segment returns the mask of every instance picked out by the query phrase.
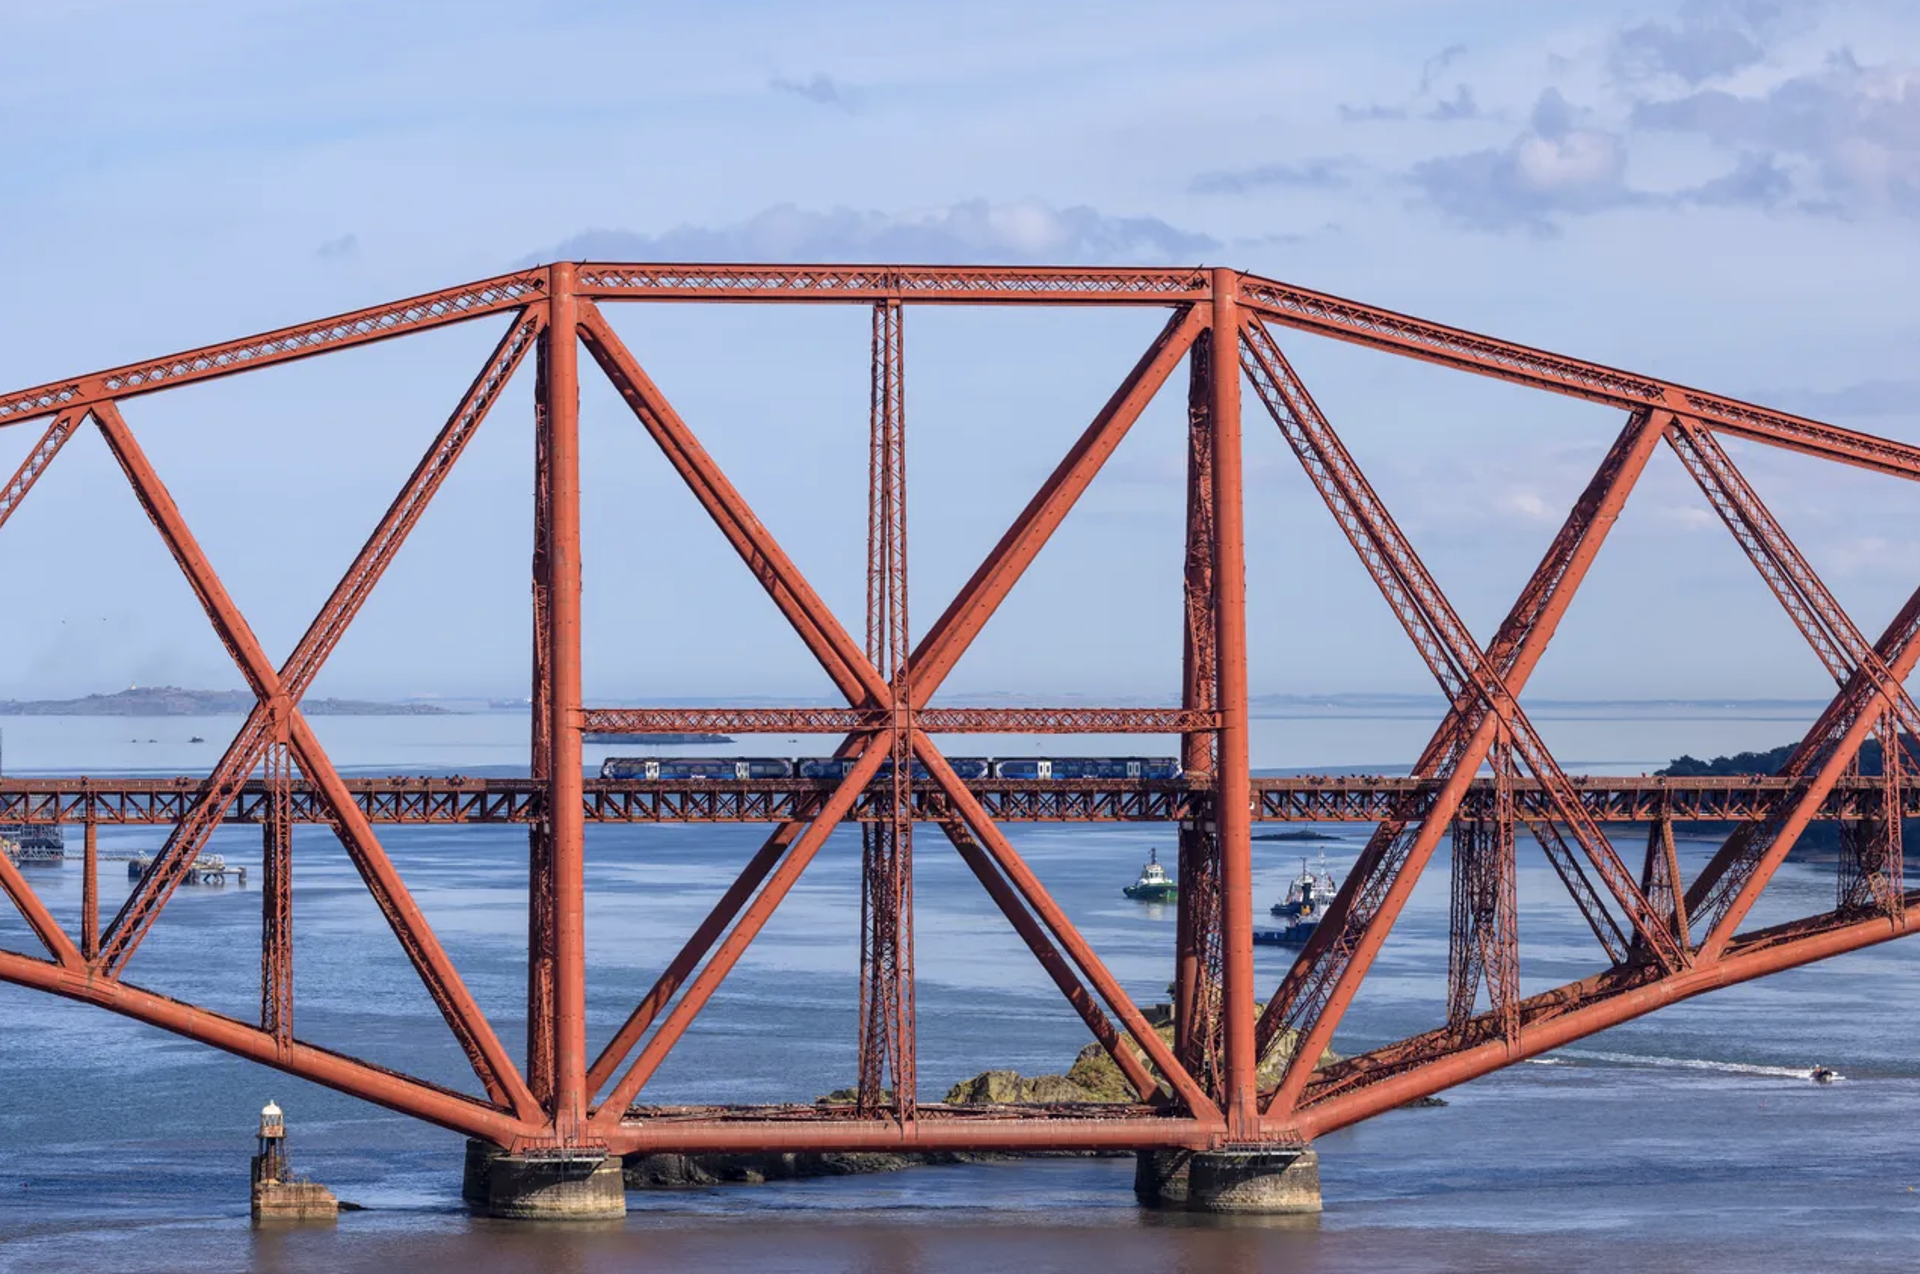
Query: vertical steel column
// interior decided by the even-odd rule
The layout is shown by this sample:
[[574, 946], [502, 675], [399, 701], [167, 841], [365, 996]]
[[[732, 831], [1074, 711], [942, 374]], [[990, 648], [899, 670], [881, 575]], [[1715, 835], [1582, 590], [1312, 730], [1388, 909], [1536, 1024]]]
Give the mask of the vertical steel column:
[[[1888, 721], [1876, 732], [1882, 756], [1879, 790], [1871, 796], [1862, 792], [1860, 817], [1840, 823], [1837, 908], [1843, 911], [1876, 910], [1897, 920], [1904, 914], [1903, 820], [1901, 791], [1902, 749], [1895, 743], [1897, 728]], [[1859, 778], [1865, 768], [1857, 755], [1848, 770], [1849, 777]]]
[[262, 885], [261, 1029], [273, 1035], [282, 1051], [292, 1042], [293, 1022], [291, 880], [292, 789], [289, 747], [282, 737], [269, 745], [265, 755], [267, 806], [262, 823], [263, 878]]
[[1482, 1039], [1474, 1022], [1480, 987], [1484, 982], [1493, 1024], [1512, 1048], [1519, 1039], [1519, 1002], [1514, 800], [1513, 796], [1514, 760], [1510, 744], [1502, 737], [1489, 752], [1496, 783], [1490, 799], [1478, 796], [1464, 802], [1453, 823], [1447, 1019], [1456, 1040], [1465, 1043]]
[[1520, 1035], [1519, 939], [1517, 929], [1517, 876], [1514, 784], [1517, 772], [1511, 736], [1503, 729], [1490, 755], [1495, 777], [1495, 792], [1492, 825], [1493, 923], [1485, 941], [1483, 961], [1488, 980], [1490, 1007], [1510, 1051], [1518, 1050]]
[[[1219, 853], [1212, 803], [1198, 798], [1193, 816], [1179, 827], [1175, 989], [1175, 1053], [1214, 1100], [1223, 1101], [1220, 1005], [1221, 954]], [[1183, 708], [1213, 712], [1217, 707], [1213, 557], [1214, 523], [1212, 482], [1214, 436], [1212, 427], [1213, 345], [1210, 331], [1200, 333], [1189, 352], [1187, 505], [1183, 619]], [[1215, 769], [1215, 734], [1211, 729], [1182, 735], [1182, 766], [1188, 776], [1211, 778]]]
[[551, 948], [554, 1031], [553, 1114], [556, 1134], [564, 1140], [579, 1134], [585, 1124], [587, 1051], [585, 1035], [583, 762], [579, 712], [581, 697], [581, 579], [579, 499], [577, 307], [572, 263], [557, 263], [550, 268], [548, 343], [546, 347], [543, 420], [548, 465], [547, 550], [548, 629], [547, 656], [548, 801], [549, 857], [553, 895]]
[[88, 817], [84, 824], [83, 890], [82, 911], [82, 954], [84, 959], [90, 962], [98, 955], [99, 943], [98, 859], [97, 826], [93, 818]]
[[[551, 796], [544, 783], [550, 776], [551, 709], [549, 647], [551, 638], [550, 555], [551, 488], [547, 422], [549, 349], [555, 338], [551, 320], [539, 333], [536, 357], [534, 456], [534, 518], [531, 572], [532, 645], [531, 659], [529, 769], [544, 800]], [[554, 1091], [553, 919], [552, 825], [549, 816], [530, 822], [528, 830], [528, 988], [526, 1080], [536, 1099], [550, 1112]]]
[[881, 1106], [884, 1074], [892, 1075], [894, 1111], [902, 1121], [912, 1118], [917, 1098], [912, 915], [913, 705], [909, 661], [911, 643], [907, 599], [906, 465], [904, 434], [903, 311], [898, 300], [886, 300], [872, 307], [867, 656], [888, 683], [891, 743], [891, 784], [887, 821], [863, 825], [862, 959], [860, 1012], [859, 1105], [868, 1112]]
[[[1669, 797], [1663, 797], [1661, 805], [1648, 829], [1648, 839], [1641, 878], [1641, 889], [1656, 912], [1665, 917], [1669, 930], [1677, 941], [1684, 943], [1688, 940], [1689, 926], [1685, 909], [1685, 886], [1680, 873], [1673, 831]], [[1644, 941], [1636, 939], [1636, 947], [1644, 947]]]
[[1250, 786], [1248, 735], [1245, 538], [1243, 513], [1237, 273], [1219, 267], [1213, 271], [1211, 389], [1209, 405], [1213, 434], [1214, 592], [1219, 724], [1214, 804], [1220, 859], [1227, 1120], [1231, 1137], [1252, 1140], [1259, 1132], [1255, 1036], [1256, 993], [1253, 979]]
[[1480, 979], [1480, 952], [1475, 934], [1477, 883], [1488, 837], [1485, 814], [1477, 800], [1462, 801], [1450, 825], [1451, 843], [1447, 1018], [1449, 1027], [1458, 1038], [1473, 1015]]
[[1890, 723], [1887, 732], [1890, 737], [1883, 751], [1881, 802], [1880, 880], [1883, 888], [1882, 901], [1888, 915], [1898, 922], [1903, 922], [1905, 915], [1905, 880], [1903, 834], [1904, 830], [1902, 781], [1905, 762], [1897, 723]]

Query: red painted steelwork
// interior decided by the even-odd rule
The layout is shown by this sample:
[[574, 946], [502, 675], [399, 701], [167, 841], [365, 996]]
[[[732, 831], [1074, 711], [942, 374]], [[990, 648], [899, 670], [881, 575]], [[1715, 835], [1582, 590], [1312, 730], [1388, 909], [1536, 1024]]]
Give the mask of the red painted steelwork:
[[1258, 1136], [1256, 1005], [1253, 962], [1251, 827], [1247, 673], [1246, 548], [1243, 505], [1240, 365], [1229, 353], [1237, 347], [1240, 325], [1234, 272], [1215, 270], [1211, 314], [1211, 378], [1207, 393], [1211, 437], [1212, 589], [1214, 688], [1221, 720], [1215, 741], [1214, 847], [1219, 859], [1222, 970], [1223, 1088], [1230, 1135], [1247, 1142]]
[[368, 309], [59, 382], [0, 395], [0, 427], [62, 411], [115, 401], [385, 340], [522, 307], [541, 298], [547, 272], [537, 270], [501, 276]]
[[1346, 1060], [1322, 1072], [1297, 1114], [1268, 1121], [1271, 1135], [1310, 1139], [1688, 998], [1910, 934], [1916, 925], [1914, 906], [1920, 895], [1909, 890], [1903, 919], [1834, 912], [1742, 936], [1714, 961], [1701, 961], [1678, 973], [1653, 978], [1645, 966], [1608, 971], [1524, 1000], [1519, 1008], [1523, 1023], [1517, 1047], [1492, 1037], [1464, 1044], [1444, 1029]]
[[[257, 700], [234, 742], [207, 779], [0, 779], [0, 822], [84, 824], [86, 874], [77, 945], [4, 855], [0, 886], [50, 957], [0, 951], [0, 979], [102, 1007], [499, 1145], [650, 1151], [1189, 1147], [1295, 1143], [1688, 996], [1910, 932], [1899, 823], [1920, 810], [1901, 747], [1920, 719], [1902, 684], [1920, 658], [1920, 591], [1870, 646], [1718, 444], [1722, 434], [1911, 478], [1920, 476], [1919, 448], [1222, 269], [557, 264], [0, 397], [0, 426], [52, 418], [0, 496], [2, 526], [90, 415]], [[1517, 700], [1660, 438], [1667, 438], [1841, 687], [1781, 776], [1750, 780], [1593, 779], [1563, 774]], [[120, 400], [494, 314], [507, 331], [293, 653], [274, 667], [120, 414]], [[536, 348], [531, 766], [526, 779], [341, 778], [298, 704], [528, 351]], [[1490, 643], [1478, 644], [1280, 352], [1267, 322], [1629, 410], [1631, 417]], [[601, 303], [862, 303], [874, 311], [867, 641], [856, 643], [614, 332]], [[581, 702], [578, 340], [841, 693], [842, 705], [780, 708], [586, 708]], [[1163, 306], [1167, 324], [917, 645], [908, 624], [904, 323], [914, 304]], [[1250, 777], [1241, 395], [1243, 370], [1443, 689], [1448, 709], [1410, 777]], [[1180, 707], [932, 707], [932, 698], [1183, 358], [1188, 361], [1188, 476]], [[914, 824], [935, 823], [1135, 1090], [1138, 1104], [960, 1109], [917, 1103], [912, 905]], [[851, 820], [864, 835], [859, 1100], [849, 1107], [631, 1107], [837, 827]], [[484, 1097], [467, 1096], [303, 1043], [295, 1034], [291, 868], [296, 822], [331, 827], [470, 1061]], [[587, 822], [767, 822], [773, 830], [596, 1057], [587, 1048], [584, 841]], [[1174, 946], [1175, 1033], [1167, 1045], [995, 820], [1177, 822], [1182, 893]], [[374, 823], [527, 825], [529, 832], [528, 1040], [524, 1078], [493, 1032], [373, 832]], [[127, 964], [214, 829], [225, 822], [263, 827], [261, 1026], [255, 1027], [129, 985]], [[1444, 1027], [1325, 1067], [1315, 1065], [1447, 827], [1456, 858]], [[1377, 830], [1306, 949], [1263, 1013], [1251, 975], [1253, 820], [1372, 821]], [[638, 781], [585, 778], [583, 738], [622, 732], [834, 733], [854, 768], [843, 780]], [[1177, 734], [1185, 775], [1168, 781], [959, 780], [932, 734]], [[1517, 826], [1530, 828], [1607, 953], [1604, 971], [1544, 995], [1519, 998], [1514, 859]], [[1846, 821], [1838, 911], [1758, 933], [1736, 932], [1789, 847], [1812, 818]], [[96, 829], [100, 823], [171, 825], [164, 849], [109, 927], [98, 926]], [[1681, 880], [1672, 825], [1705, 818], [1742, 824], [1696, 880]], [[1640, 872], [1629, 872], [1599, 824], [1651, 822]], [[1277, 1087], [1258, 1091], [1259, 1059], [1285, 1039], [1299, 1046]], [[1872, 730], [1889, 744], [1887, 774], [1861, 777], [1855, 753]]]
[[[589, 779], [583, 787], [584, 819], [590, 823], [780, 823], [809, 818], [833, 785], [815, 780], [730, 780], [719, 782]], [[1206, 781], [987, 779], [966, 784], [996, 822], [1114, 822], [1176, 823], [1196, 818], [1211, 789]], [[1759, 822], [1798, 790], [1796, 779], [1772, 776], [1690, 778], [1570, 777], [1587, 817], [1601, 823], [1644, 823], [1664, 815], [1678, 822]], [[543, 818], [544, 779], [401, 776], [343, 778], [340, 784], [368, 823], [378, 825], [538, 824]], [[200, 779], [185, 777], [116, 779], [0, 778], [0, 823], [153, 826], [177, 822], [194, 806]], [[1442, 788], [1439, 780], [1398, 776], [1332, 775], [1252, 779], [1255, 822], [1376, 823], [1393, 818], [1408, 802], [1427, 802]], [[1881, 801], [1880, 780], [1842, 775], [1811, 816], [1820, 820], [1874, 817]], [[248, 780], [221, 818], [225, 824], [254, 825], [268, 821], [267, 789], [260, 779]], [[1513, 783], [1517, 816], [1529, 822], [1553, 818], [1552, 800], [1536, 781], [1522, 776]], [[293, 822], [324, 825], [332, 820], [312, 783], [296, 776], [291, 785]], [[920, 781], [913, 791], [920, 822], [950, 818], [951, 803], [937, 785]], [[863, 821], [886, 816], [874, 789], [857, 797], [848, 819]], [[1920, 818], [1920, 795], [1904, 783], [1900, 794], [1905, 818]], [[1470, 794], [1488, 789], [1488, 780], [1475, 779], [1465, 789]]]
[[0, 488], [0, 526], [4, 526], [20, 503], [45, 471], [84, 418], [84, 410], [68, 410], [60, 413], [48, 425], [42, 436], [5, 486]]
[[[668, 732], [743, 734], [867, 733], [886, 728], [891, 716], [886, 709], [849, 707], [743, 708], [591, 708], [582, 710], [583, 730], [589, 734]], [[918, 709], [914, 718], [927, 733], [1095, 734], [1116, 733], [1167, 734], [1212, 730], [1217, 726], [1217, 713], [1179, 708], [1074, 707], [1046, 708], [926, 708]]]

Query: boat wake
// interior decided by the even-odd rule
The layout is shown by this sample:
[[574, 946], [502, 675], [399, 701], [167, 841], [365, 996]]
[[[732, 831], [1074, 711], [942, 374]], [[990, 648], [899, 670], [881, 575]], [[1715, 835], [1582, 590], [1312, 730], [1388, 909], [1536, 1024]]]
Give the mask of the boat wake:
[[[1816, 1067], [1787, 1067], [1696, 1058], [1678, 1058], [1594, 1050], [1561, 1049], [1556, 1051], [1560, 1058], [1664, 1069], [1705, 1071], [1789, 1079], [1811, 1080], [1815, 1078]], [[1540, 1058], [1534, 1060], [1553, 1065], [1556, 1058]], [[1830, 1081], [1845, 1077], [1830, 1073]]]

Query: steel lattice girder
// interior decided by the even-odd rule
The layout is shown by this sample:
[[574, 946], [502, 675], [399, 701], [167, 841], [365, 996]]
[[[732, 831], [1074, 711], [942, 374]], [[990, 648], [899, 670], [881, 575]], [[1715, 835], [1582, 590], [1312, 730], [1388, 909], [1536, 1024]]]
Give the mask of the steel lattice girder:
[[[0, 952], [0, 978], [102, 1006], [502, 1145], [572, 1142], [613, 1149], [1189, 1146], [1305, 1138], [1684, 997], [1908, 932], [1909, 899], [1886, 877], [1900, 857], [1887, 809], [1914, 810], [1913, 785], [1855, 774], [1851, 755], [1881, 718], [1913, 718], [1900, 684], [1920, 654], [1920, 593], [1870, 648], [1714, 442], [1716, 432], [1910, 478], [1920, 476], [1920, 448], [1223, 269], [558, 264], [0, 396], [0, 426], [52, 418], [0, 497], [3, 525], [86, 419], [96, 422], [259, 702], [214, 777], [174, 781], [0, 780], [0, 821], [84, 823], [91, 885], [100, 823], [173, 824], [167, 848], [122, 915], [102, 933], [88, 901], [78, 947], [3, 857], [0, 884], [51, 958]], [[895, 324], [909, 304], [1149, 305], [1171, 310], [1165, 328], [918, 646], [905, 650], [904, 524], [878, 540], [882, 642], [856, 646], [614, 334], [596, 302], [866, 303]], [[1454, 703], [1412, 779], [1247, 777], [1239, 390], [1232, 357], [1244, 332], [1257, 351], [1256, 387], [1292, 377], [1262, 324], [1268, 322], [1629, 410], [1632, 419], [1491, 644], [1477, 646], [1308, 398], [1305, 461]], [[891, 1112], [627, 1107], [839, 821], [937, 822], [1148, 1105], [960, 1113], [897, 1099]], [[1842, 685], [1788, 775], [1757, 780], [1592, 780], [1561, 775], [1513, 702], [1659, 435], [1672, 441]], [[1396, 856], [1389, 846], [1493, 800], [1499, 827], [1531, 826], [1604, 939], [1611, 897], [1626, 913], [1634, 947], [1595, 977], [1470, 1017], [1464, 971], [1452, 1026], [1320, 1070], [1295, 1065], [1283, 1090], [1254, 1101], [1247, 829], [1252, 819], [1381, 822], [1383, 828], [1322, 929], [1344, 942], [1353, 923], [1381, 937], [1426, 852]], [[270, 665], [119, 413], [122, 400], [490, 315], [509, 318], [500, 344], [288, 663]], [[533, 778], [342, 780], [313, 736], [297, 704], [516, 366], [538, 341]], [[772, 709], [583, 709], [579, 699], [576, 337], [586, 346], [847, 699], [845, 707]], [[279, 872], [295, 821], [333, 826], [472, 1061], [488, 1096], [478, 1100], [306, 1045], [290, 1034], [291, 916], [276, 885], [264, 921], [261, 1028], [146, 993], [119, 976], [206, 834], [224, 822], [262, 823]], [[1191, 353], [1183, 706], [1176, 708], [944, 709], [928, 702], [1169, 375]], [[1179, 822], [1208, 846], [1211, 904], [1182, 918], [1183, 1004], [1222, 992], [1217, 1015], [1168, 1050], [996, 826], [1002, 820]], [[766, 821], [780, 826], [591, 1066], [583, 1049], [580, 847], [585, 822]], [[501, 1049], [372, 833], [373, 823], [501, 822], [531, 826], [528, 1078]], [[579, 744], [591, 732], [670, 730], [839, 732], [857, 770], [837, 785], [789, 781], [696, 784], [582, 780]], [[1177, 782], [960, 782], [928, 735], [974, 731], [1179, 734], [1189, 776]], [[1844, 910], [1754, 934], [1731, 931], [1808, 819], [1878, 820]], [[1668, 853], [1632, 877], [1596, 829], [1598, 822], [1729, 820], [1747, 824], [1683, 896]], [[1472, 773], [1487, 732], [1511, 739], [1528, 771], [1488, 790]], [[904, 451], [873, 479], [886, 520], [904, 512]], [[1684, 919], [1709, 895], [1719, 915], [1706, 944], [1686, 948]], [[1607, 887], [1597, 893], [1560, 837], [1564, 825]], [[1311, 1018], [1313, 1042], [1337, 1025], [1345, 992]], [[889, 418], [898, 422], [898, 339], [887, 355]], [[876, 896], [910, 926], [910, 884]], [[1354, 910], [1355, 880], [1383, 888], [1386, 905]], [[894, 1072], [912, 1062], [898, 1026], [884, 1045]], [[911, 994], [909, 946], [885, 995]], [[1486, 881], [1468, 909], [1487, 927]], [[908, 749], [932, 780], [906, 779]]]
[[[719, 783], [589, 778], [583, 788], [583, 818], [590, 823], [763, 823], [805, 819], [832, 789], [818, 780], [730, 780]], [[1181, 822], [1212, 790], [1206, 784], [1146, 780], [978, 780], [966, 785], [999, 822]], [[1589, 817], [1603, 823], [1647, 823], [1665, 814], [1675, 822], [1760, 822], [1798, 790], [1792, 777], [1736, 776], [1721, 778], [1574, 778], [1574, 786]], [[9, 777], [0, 780], [0, 823], [87, 825], [165, 825], [179, 822], [196, 801], [202, 779], [190, 778], [69, 779]], [[545, 786], [533, 778], [345, 777], [341, 783], [369, 824], [531, 824], [543, 818]], [[1252, 779], [1254, 821], [1286, 823], [1377, 823], [1395, 816], [1409, 802], [1431, 801], [1441, 783], [1427, 778], [1345, 776]], [[1881, 780], [1856, 776], [1838, 779], [1813, 816], [1823, 821], [1877, 817]], [[248, 826], [267, 821], [270, 789], [257, 777], [243, 784], [221, 821]], [[322, 825], [330, 819], [314, 785], [297, 777], [290, 786], [293, 822]], [[1551, 803], [1536, 781], [1514, 780], [1517, 816], [1528, 822], [1552, 818]], [[951, 805], [936, 785], [915, 783], [917, 819], [940, 822]], [[848, 817], [859, 820], [881, 817], [871, 800], [877, 790], [858, 797]], [[1920, 790], [1901, 786], [1903, 817], [1920, 819]], [[1491, 779], [1474, 779], [1462, 804], [1489, 790]]]

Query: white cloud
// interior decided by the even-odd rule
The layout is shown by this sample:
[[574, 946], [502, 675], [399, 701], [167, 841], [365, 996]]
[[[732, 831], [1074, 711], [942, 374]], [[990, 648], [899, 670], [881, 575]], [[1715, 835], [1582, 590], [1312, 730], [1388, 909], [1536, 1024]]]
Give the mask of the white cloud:
[[891, 213], [838, 208], [820, 212], [787, 205], [768, 208], [742, 221], [712, 226], [684, 224], [659, 233], [588, 229], [529, 259], [811, 261], [1126, 264], [1196, 263], [1222, 246], [1208, 235], [1178, 228], [1154, 216], [1114, 216], [1087, 206], [1056, 208], [1033, 201], [998, 203], [978, 198], [942, 206]]
[[1529, 128], [1506, 147], [1433, 158], [1416, 164], [1409, 175], [1429, 203], [1451, 218], [1477, 228], [1497, 230], [1522, 227], [1538, 233], [1552, 233], [1556, 215], [1600, 211], [1640, 202], [1644, 198], [1626, 185], [1626, 148], [1620, 135], [1578, 123], [1586, 113], [1576, 110], [1556, 88], [1543, 90], [1532, 111]]
[[1500, 498], [1499, 507], [1504, 511], [1527, 521], [1537, 521], [1553, 518], [1556, 513], [1537, 492], [1526, 489], [1514, 489], [1507, 492]]

